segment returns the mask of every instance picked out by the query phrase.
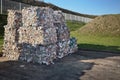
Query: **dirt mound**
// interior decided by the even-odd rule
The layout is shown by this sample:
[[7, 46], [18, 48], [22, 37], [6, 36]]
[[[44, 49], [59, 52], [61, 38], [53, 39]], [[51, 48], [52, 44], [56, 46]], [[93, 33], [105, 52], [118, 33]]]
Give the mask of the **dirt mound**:
[[106, 15], [100, 16], [96, 18], [92, 21], [87, 24], [83, 27], [78, 30], [79, 32], [79, 33], [83, 34], [92, 35], [90, 34], [95, 35], [110, 36], [120, 36], [120, 14], [115, 14], [117, 15]]

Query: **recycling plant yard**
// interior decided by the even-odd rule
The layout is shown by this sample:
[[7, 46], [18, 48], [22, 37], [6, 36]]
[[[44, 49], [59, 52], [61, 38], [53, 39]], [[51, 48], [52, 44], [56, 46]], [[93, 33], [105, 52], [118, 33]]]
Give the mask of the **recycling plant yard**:
[[[66, 11], [68, 11], [56, 6], [52, 8], [50, 7], [51, 6], [47, 7], [29, 6], [31, 7], [26, 7], [20, 10], [13, 10], [9, 9], [7, 15], [5, 14], [0, 14], [0, 80], [120, 80], [120, 14], [109, 15], [95, 16], [91, 20], [91, 21], [87, 23], [79, 21], [72, 20], [65, 20], [64, 11]], [[85, 15], [83, 13], [82, 17], [83, 16], [87, 18], [93, 15]], [[70, 15], [80, 14], [69, 11], [67, 12], [74, 13]], [[56, 7], [61, 10], [55, 10]], [[47, 3], [42, 2], [45, 4]]]

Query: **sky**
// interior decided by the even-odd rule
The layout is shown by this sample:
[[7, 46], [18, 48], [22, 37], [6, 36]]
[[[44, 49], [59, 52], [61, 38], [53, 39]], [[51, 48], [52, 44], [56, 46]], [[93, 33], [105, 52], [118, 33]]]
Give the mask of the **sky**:
[[120, 14], [120, 0], [44, 0], [45, 2], [54, 4], [60, 7], [70, 10], [84, 14], [98, 15], [111, 14]]

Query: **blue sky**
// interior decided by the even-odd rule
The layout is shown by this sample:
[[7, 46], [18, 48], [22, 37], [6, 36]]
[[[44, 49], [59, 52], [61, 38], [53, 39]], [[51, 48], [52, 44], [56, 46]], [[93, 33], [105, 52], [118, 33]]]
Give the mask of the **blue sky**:
[[120, 0], [45, 0], [43, 1], [48, 2], [56, 5], [63, 8], [71, 10], [77, 12], [85, 14], [99, 15], [108, 14], [118, 14], [119, 13], [120, 15]]

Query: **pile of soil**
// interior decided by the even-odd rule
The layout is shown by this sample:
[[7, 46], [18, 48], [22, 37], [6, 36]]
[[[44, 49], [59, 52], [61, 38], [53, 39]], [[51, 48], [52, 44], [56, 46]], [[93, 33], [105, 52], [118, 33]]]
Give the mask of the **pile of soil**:
[[120, 36], [120, 14], [116, 14], [112, 15], [105, 15], [97, 17], [92, 21], [87, 24], [78, 30], [79, 33], [89, 35], [95, 35], [110, 36]]

